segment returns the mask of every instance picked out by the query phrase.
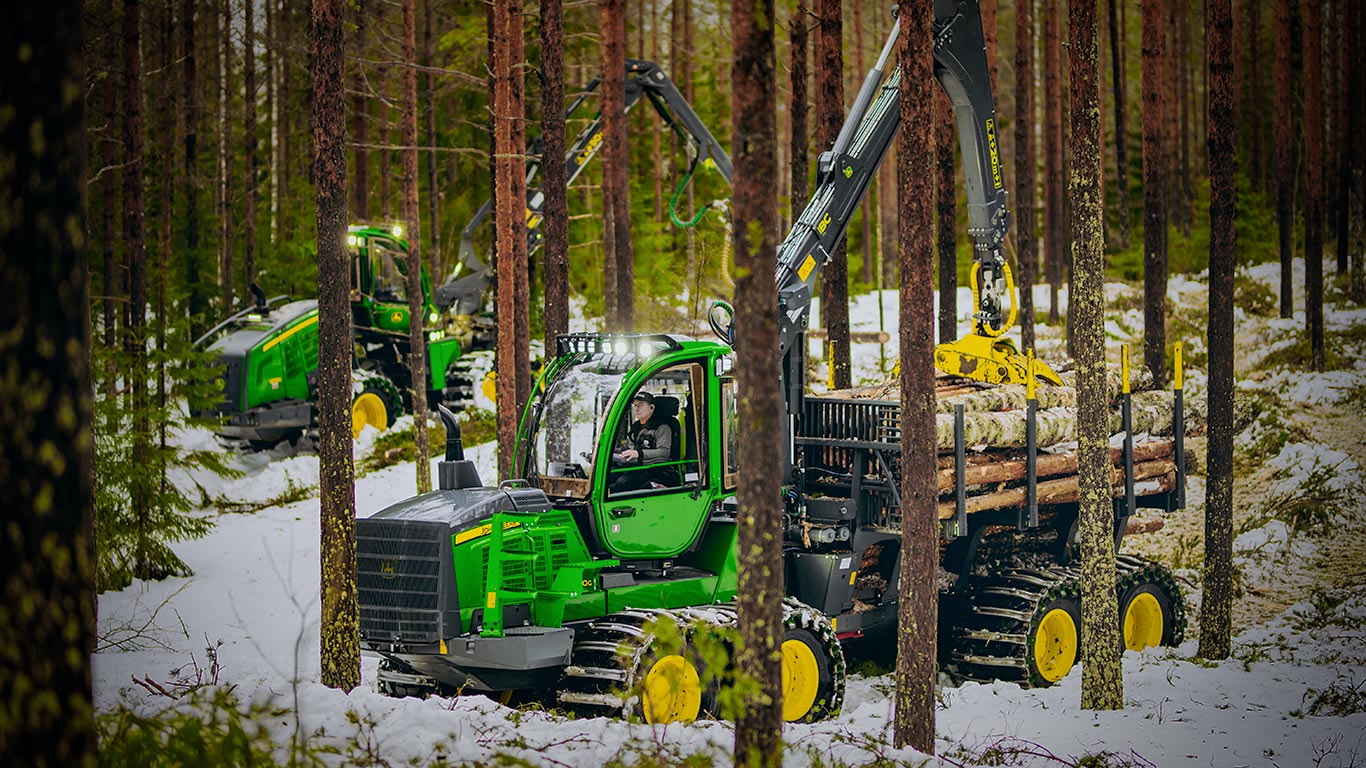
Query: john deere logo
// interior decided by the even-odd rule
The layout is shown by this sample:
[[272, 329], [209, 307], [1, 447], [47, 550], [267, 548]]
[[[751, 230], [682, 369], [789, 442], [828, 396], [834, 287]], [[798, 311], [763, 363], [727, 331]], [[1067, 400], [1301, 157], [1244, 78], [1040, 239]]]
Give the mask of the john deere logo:
[[391, 321], [398, 324], [402, 319], [402, 312], [395, 310], [391, 315]]
[[396, 578], [396, 571], [394, 561], [384, 561], [381, 565], [381, 574], [383, 579], [390, 580]]

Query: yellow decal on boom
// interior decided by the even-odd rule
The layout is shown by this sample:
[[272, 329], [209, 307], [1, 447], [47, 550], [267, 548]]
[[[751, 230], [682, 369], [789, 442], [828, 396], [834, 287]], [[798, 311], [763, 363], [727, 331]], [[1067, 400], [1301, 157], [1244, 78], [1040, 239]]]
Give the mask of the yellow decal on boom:
[[585, 164], [590, 157], [597, 151], [603, 140], [603, 131], [599, 130], [595, 135], [590, 138], [585, 147], [576, 158], [576, 162], [580, 165]]
[[262, 351], [267, 351], [293, 335], [307, 328], [317, 324], [319, 318], [315, 313], [313, 316], [296, 325], [268, 342], [263, 346]]
[[[492, 533], [492, 523], [486, 523], [480, 526], [460, 532], [454, 538], [454, 544], [459, 545], [466, 542]], [[503, 525], [504, 531], [520, 526], [520, 522], [510, 521], [505, 521]]]
[[828, 210], [823, 215], [817, 226], [817, 230], [819, 234], [823, 235], [831, 222], [832, 218]]
[[491, 591], [487, 593], [487, 599], [486, 603], [487, 609], [494, 609], [496, 606], [496, 592]]
[[809, 254], [798, 269], [798, 273], [799, 279], [805, 282], [812, 271], [816, 267], [816, 262], [813, 255]]
[[999, 154], [997, 140], [994, 123], [994, 119], [988, 119], [985, 123], [985, 129], [993, 179], [995, 189], [999, 190], [1003, 188], [1003, 184], [1001, 176]]

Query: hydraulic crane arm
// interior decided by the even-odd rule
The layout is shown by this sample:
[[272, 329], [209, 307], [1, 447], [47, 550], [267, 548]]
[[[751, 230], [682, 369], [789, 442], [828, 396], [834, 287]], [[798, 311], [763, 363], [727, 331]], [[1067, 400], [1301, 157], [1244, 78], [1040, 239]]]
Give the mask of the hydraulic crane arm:
[[[969, 208], [969, 231], [974, 247], [973, 283], [982, 285], [976, 296], [974, 334], [937, 350], [936, 363], [947, 369], [967, 355], [973, 359], [950, 372], [990, 381], [1023, 380], [1023, 359], [1009, 342], [999, 337], [1011, 324], [1002, 320], [1002, 300], [1008, 292], [1009, 271], [1001, 250], [1010, 223], [996, 134], [996, 120], [978, 0], [934, 0], [934, 75], [951, 101], [962, 149]], [[803, 383], [804, 350], [799, 342], [806, 329], [814, 285], [821, 268], [828, 262], [896, 136], [900, 121], [899, 92], [901, 73], [897, 66], [886, 76], [900, 30], [894, 26], [873, 69], [869, 71], [833, 147], [819, 157], [817, 185], [810, 202], [779, 247], [776, 271], [780, 312], [779, 346], [783, 357], [789, 413], [799, 413]]]
[[[692, 169], [700, 162], [713, 167], [730, 183], [732, 179], [732, 165], [726, 152], [662, 68], [656, 63], [628, 58], [626, 62], [625, 109], [627, 113], [645, 96], [667, 126], [684, 141], [692, 158]], [[470, 314], [477, 310], [490, 279], [489, 267], [476, 253], [473, 238], [476, 231], [487, 220], [492, 208], [492, 199], [483, 204], [462, 231], [459, 251], [461, 276], [438, 289], [435, 296], [436, 305], [443, 309], [458, 301], [461, 313]], [[567, 185], [572, 185], [603, 144], [603, 119], [600, 112], [579, 134], [566, 151]], [[532, 251], [539, 247], [542, 238], [541, 227], [544, 198], [542, 193], [531, 185], [540, 169], [541, 139], [537, 137], [530, 148], [527, 169], [528, 196], [527, 209], [528, 249]], [[572, 116], [601, 82], [600, 77], [590, 82], [566, 110], [566, 117]]]

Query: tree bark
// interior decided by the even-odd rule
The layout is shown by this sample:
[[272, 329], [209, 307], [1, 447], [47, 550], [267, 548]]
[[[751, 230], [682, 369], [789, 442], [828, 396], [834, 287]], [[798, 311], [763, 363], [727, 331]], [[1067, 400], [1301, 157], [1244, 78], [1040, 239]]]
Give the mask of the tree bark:
[[[861, 272], [862, 280], [865, 285], [872, 285], [874, 280], [873, 273], [873, 235], [872, 231], [873, 209], [873, 196], [870, 190], [864, 196], [860, 206], [860, 226], [862, 257]], [[855, 45], [855, 76], [862, 76], [866, 71], [862, 13], [863, 3], [854, 3]]]
[[[1352, 301], [1359, 304], [1366, 303], [1366, 271], [1363, 267], [1363, 261], [1366, 257], [1366, 245], [1363, 240], [1366, 229], [1362, 222], [1366, 217], [1366, 153], [1354, 148], [1352, 154], [1352, 187], [1351, 220], [1356, 223], [1352, 231], [1354, 257], [1351, 264], [1350, 294]], [[1366, 79], [1360, 66], [1352, 67], [1350, 82], [1351, 125], [1361, 125], [1366, 118]], [[1366, 12], [1360, 3], [1351, 3], [1351, 22], [1353, 41], [1352, 51], [1362, 51], [1366, 44]]]
[[[147, 295], [146, 288], [145, 208], [144, 195], [142, 128], [141, 8], [139, 0], [124, 0], [122, 21], [124, 117], [123, 128], [124, 160], [122, 199], [123, 207], [123, 240], [124, 258], [128, 268], [128, 291], [124, 348], [129, 356], [129, 369], [125, 371], [132, 419], [132, 454], [134, 463], [140, 467], [147, 462], [150, 445], [150, 421], [147, 409], [146, 346], [145, 332]], [[130, 484], [130, 508], [135, 537], [133, 572], [139, 578], [150, 577], [153, 533], [150, 519], [152, 490], [147, 483], [145, 473], [138, 473]]]
[[[351, 102], [352, 134], [355, 142], [354, 157], [354, 173], [350, 185], [352, 213], [359, 222], [370, 222], [369, 199], [369, 175], [370, 157], [368, 147], [370, 140], [368, 129], [369, 125], [369, 107], [371, 100], [366, 98], [365, 92], [368, 88], [361, 63], [355, 62], [353, 66], [353, 80]], [[366, 0], [356, 0], [355, 10], [356, 26], [353, 42], [354, 57], [359, 58], [364, 57], [366, 48], [366, 33], [371, 23], [365, 16]]]
[[248, 286], [256, 281], [256, 254], [255, 250], [257, 191], [257, 123], [254, 9], [256, 0], [244, 0], [244, 120], [246, 164], [245, 193], [245, 281]]
[[[1233, 508], [1234, 388], [1234, 300], [1233, 291], [1209, 291], [1209, 347], [1207, 475], [1205, 530], [1204, 596], [1201, 602], [1199, 656], [1211, 659], [1227, 658], [1231, 650]], [[1231, 0], [1207, 0], [1206, 13], [1210, 99], [1208, 141], [1210, 164], [1210, 285], [1232, 285], [1236, 260], [1234, 135], [1235, 97], [1232, 44]]]
[[[0, 277], [11, 294], [0, 306], [0, 327], [23, 331], [0, 336], [0, 430], [0, 480], [6, 489], [6, 525], [0, 537], [6, 619], [0, 623], [0, 642], [5, 649], [4, 673], [0, 675], [0, 754], [19, 756], [29, 766], [95, 766], [98, 762], [90, 660], [95, 644], [94, 466], [86, 215], [85, 73], [80, 2], [22, 4], [10, 9], [0, 43], [11, 56], [6, 65], [3, 107], [9, 117], [0, 126], [0, 177], [6, 190], [0, 226], [0, 253], [24, 257], [0, 259]], [[12, 55], [23, 47], [26, 57]]]
[[207, 308], [208, 301], [204, 294], [201, 275], [199, 190], [200, 182], [197, 164], [200, 115], [200, 89], [196, 56], [195, 23], [197, 0], [181, 0], [181, 97], [184, 113], [182, 184], [185, 190], [184, 206], [185, 250], [183, 257], [188, 294], [187, 305], [193, 334], [197, 336], [201, 322], [195, 319], [201, 317]]
[[[108, 169], [101, 181], [101, 216], [100, 220], [102, 317], [103, 343], [111, 351], [119, 345], [118, 328], [120, 285], [119, 275], [120, 267], [115, 247], [114, 219], [119, 177], [113, 169], [119, 165], [118, 147], [120, 142], [115, 140], [114, 132], [118, 115], [117, 94], [120, 88], [114, 75], [113, 66], [120, 53], [117, 49], [115, 35], [105, 33], [101, 53], [107, 63], [104, 81], [100, 88], [104, 127], [101, 135], [99, 161], [102, 169]], [[111, 358], [106, 367], [102, 389], [107, 396], [114, 396], [118, 386], [114, 363]], [[112, 14], [113, 6], [111, 2], [109, 8]]]
[[1050, 288], [1049, 324], [1056, 324], [1060, 318], [1059, 290], [1065, 278], [1065, 219], [1062, 117], [1061, 54], [1061, 10], [1059, 0], [1046, 0], [1047, 14], [1042, 21], [1045, 29], [1044, 50], [1045, 76], [1044, 134], [1045, 152], [1044, 162], [1045, 220], [1044, 265]]
[[1246, 69], [1248, 82], [1247, 111], [1250, 133], [1251, 159], [1249, 171], [1254, 183], [1254, 188], [1259, 192], [1264, 192], [1266, 188], [1266, 161], [1265, 140], [1262, 129], [1265, 123], [1263, 115], [1265, 100], [1262, 79], [1260, 74], [1262, 65], [1260, 54], [1260, 24], [1263, 0], [1248, 0], [1249, 7], [1246, 19], [1248, 30], [1249, 65]]
[[427, 393], [429, 380], [426, 335], [426, 310], [422, 285], [423, 260], [421, 254], [421, 217], [419, 201], [419, 172], [417, 112], [416, 0], [402, 0], [403, 108], [402, 121], [403, 217], [409, 246], [406, 277], [409, 312], [409, 338], [410, 350], [408, 364], [411, 376], [411, 396], [413, 405], [416, 479], [416, 493], [421, 494], [431, 491], [431, 469], [427, 419], [429, 412]]
[[634, 325], [634, 279], [629, 207], [629, 162], [627, 130], [624, 101], [625, 53], [626, 26], [624, 0], [600, 0], [600, 23], [603, 39], [602, 63], [603, 157], [603, 175], [604, 213], [608, 223], [607, 246], [608, 328], [615, 331], [631, 331]]
[[933, 754], [935, 739], [935, 686], [937, 674], [938, 612], [936, 577], [939, 560], [935, 456], [920, 448], [933, 439], [934, 417], [933, 314], [933, 276], [929, 256], [933, 248], [931, 197], [923, 180], [931, 176], [933, 160], [932, 137], [933, 116], [932, 87], [933, 39], [930, 12], [899, 14], [902, 36], [900, 97], [901, 125], [897, 150], [898, 163], [900, 312], [901, 407], [903, 418], [901, 441], [901, 544], [898, 613], [898, 645], [893, 733], [895, 745]]
[[955, 122], [951, 103], [942, 89], [936, 87], [933, 101], [935, 133], [934, 139], [936, 160], [935, 182], [938, 268], [938, 338], [941, 344], [957, 340], [957, 260], [956, 227], [957, 219], [955, 175]]
[[1167, 55], [1163, 42], [1163, 0], [1142, 0], [1142, 100], [1144, 233], [1144, 363], [1156, 374], [1165, 370], [1165, 315], [1167, 272], [1167, 210], [1165, 196], [1167, 169], [1164, 118], [1164, 80], [1166, 76], [1164, 62]]
[[1038, 281], [1038, 244], [1036, 236], [1037, 214], [1035, 205], [1036, 185], [1036, 162], [1034, 134], [1037, 123], [1035, 108], [1035, 31], [1034, 10], [1037, 0], [1016, 0], [1016, 44], [1015, 61], [1016, 77], [1015, 88], [1016, 116], [1015, 131], [1016, 223], [1015, 234], [1018, 250], [1020, 297], [1020, 321], [1023, 350], [1035, 348], [1035, 313], [1032, 288]]
[[806, 0], [796, 0], [796, 6], [790, 20], [790, 70], [791, 92], [790, 118], [791, 122], [790, 176], [792, 221], [796, 220], [805, 209], [809, 201], [809, 155], [808, 108], [809, 102], [808, 89], [808, 6]]
[[496, 292], [497, 314], [500, 319], [497, 335], [497, 370], [496, 374], [499, 445], [499, 476], [511, 478], [518, 468], [513, 465], [519, 417], [529, 386], [522, 383], [529, 367], [526, 344], [527, 260], [525, 162], [525, 141], [521, 69], [522, 29], [519, 0], [498, 0], [493, 7], [493, 53], [492, 69], [494, 92], [493, 125], [497, 153], [494, 158], [496, 194], [495, 223], [497, 245], [496, 258]]
[[1176, 220], [1186, 241], [1190, 241], [1192, 212], [1191, 156], [1189, 136], [1190, 124], [1190, 103], [1192, 86], [1189, 59], [1189, 20], [1185, 0], [1170, 0], [1172, 11], [1172, 31], [1176, 45], [1176, 55], [1173, 60], [1176, 67], [1176, 76], [1172, 81], [1177, 93], [1174, 116], [1179, 154], [1178, 167], [1174, 178], [1176, 195]]
[[1323, 299], [1323, 216], [1324, 205], [1323, 162], [1322, 7], [1320, 0], [1309, 0], [1303, 3], [1302, 34], [1304, 81], [1304, 130], [1306, 153], [1306, 199], [1304, 244], [1307, 328], [1310, 341], [1312, 371], [1323, 371], [1325, 366]]
[[1280, 317], [1289, 319], [1293, 313], [1292, 267], [1294, 254], [1293, 239], [1293, 199], [1295, 180], [1295, 161], [1291, 130], [1292, 105], [1291, 24], [1291, 0], [1277, 0], [1276, 15], [1276, 26], [1274, 134], [1277, 198], [1276, 203], [1280, 253]]
[[758, 682], [759, 690], [747, 697], [735, 722], [735, 764], [747, 766], [780, 766], [782, 762], [782, 611], [783, 587], [780, 489], [782, 472], [781, 439], [783, 408], [779, 383], [777, 294], [770, 272], [780, 237], [774, 180], [777, 176], [776, 81], [772, 0], [733, 0], [734, 58], [731, 70], [734, 87], [732, 94], [733, 155], [735, 161], [734, 232], [736, 266], [737, 358], [743, 362], [736, 368], [740, 423], [747, 425], [740, 432], [739, 518], [737, 527], [738, 581], [736, 602], [741, 639], [736, 662], [742, 678]]
[[428, 202], [429, 239], [431, 246], [425, 262], [432, 268], [434, 277], [444, 277], [447, 273], [443, 260], [441, 246], [440, 203], [441, 194], [437, 179], [438, 160], [436, 123], [437, 99], [434, 70], [437, 65], [433, 29], [433, 10], [436, 0], [424, 0], [424, 52], [423, 59], [428, 69], [425, 74], [425, 107], [424, 122], [425, 142], [428, 148], [427, 158]]
[[233, 240], [232, 171], [231, 125], [233, 116], [232, 99], [235, 89], [233, 74], [232, 49], [233, 27], [232, 23], [231, 0], [221, 0], [221, 31], [219, 99], [219, 201], [220, 226], [219, 241], [220, 288], [223, 314], [230, 314], [235, 304], [234, 265], [235, 245]]
[[1109, 448], [1109, 395], [1106, 384], [1104, 316], [1104, 253], [1099, 116], [1098, 36], [1095, 3], [1071, 3], [1069, 10], [1069, 82], [1072, 101], [1071, 117], [1072, 177], [1069, 194], [1072, 204], [1072, 301], [1078, 370], [1078, 439], [1082, 606], [1082, 707], [1088, 709], [1119, 709], [1124, 705], [1117, 598], [1114, 591], [1115, 561], [1111, 466]]
[[1118, 205], [1121, 247], [1127, 249], [1130, 235], [1130, 210], [1128, 177], [1126, 85], [1123, 72], [1121, 39], [1116, 0], [1108, 0], [1108, 19], [1113, 91], [1114, 122], [1116, 153], [1116, 187], [1118, 194]]
[[343, 240], [346, 227], [346, 146], [344, 104], [341, 0], [312, 0], [310, 39], [314, 158], [313, 174], [316, 184], [316, 232], [318, 251], [319, 364], [318, 369], [318, 448], [320, 469], [321, 659], [322, 683], [348, 692], [360, 683], [358, 614], [356, 582], [354, 475], [350, 410], [352, 390], [351, 363], [352, 334], [349, 298], [349, 259]]
[[1354, 141], [1349, 140], [1348, 128], [1352, 94], [1351, 85], [1352, 79], [1359, 76], [1360, 66], [1351, 47], [1354, 11], [1351, 2], [1338, 2], [1337, 57], [1338, 68], [1334, 125], [1336, 136], [1336, 160], [1338, 171], [1336, 210], [1336, 269], [1339, 276], [1347, 276], [1350, 268], [1350, 203], [1353, 183], [1352, 176], [1353, 156], [1356, 152]]
[[545, 353], [547, 358], [554, 353], [556, 335], [568, 332], [568, 212], [564, 92], [565, 88], [562, 0], [541, 0], [542, 86], [542, 184], [545, 239], [543, 243], [545, 298]]
[[[834, 144], [844, 120], [843, 52], [842, 39], [842, 0], [816, 0], [817, 24], [815, 42], [815, 95], [818, 106], [818, 144], [822, 151], [828, 151]], [[833, 369], [833, 378], [836, 389], [848, 388], [852, 382], [849, 337], [847, 238], [842, 238], [821, 273], [821, 321], [828, 331], [829, 345], [827, 356]]]

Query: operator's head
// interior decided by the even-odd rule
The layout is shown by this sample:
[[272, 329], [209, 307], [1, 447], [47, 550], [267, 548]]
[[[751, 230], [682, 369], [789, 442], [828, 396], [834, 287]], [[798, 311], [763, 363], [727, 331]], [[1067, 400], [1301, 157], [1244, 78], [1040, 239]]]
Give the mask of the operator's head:
[[643, 424], [649, 421], [652, 417], [655, 411], [654, 397], [651, 393], [642, 390], [635, 395], [632, 402], [632, 411], [634, 419]]

